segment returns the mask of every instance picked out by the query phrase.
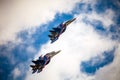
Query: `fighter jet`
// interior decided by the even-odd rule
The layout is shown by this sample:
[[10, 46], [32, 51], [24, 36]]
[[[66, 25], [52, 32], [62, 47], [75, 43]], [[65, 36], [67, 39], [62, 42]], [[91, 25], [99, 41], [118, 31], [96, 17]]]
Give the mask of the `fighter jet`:
[[40, 73], [45, 66], [50, 62], [51, 58], [60, 52], [62, 51], [60, 50], [56, 52], [54, 51], [51, 52], [46, 54], [46, 55], [38, 57], [40, 58], [35, 61], [33, 60], [32, 62], [36, 65], [30, 65], [31, 69], [32, 67], [33, 72], [31, 73], [35, 73], [37, 70], [37, 73]]
[[71, 23], [76, 20], [76, 18], [72, 18], [74, 19], [69, 20], [58, 25], [57, 27], [51, 29], [54, 29], [49, 31], [51, 34], [47, 36], [50, 38], [51, 42], [52, 43], [56, 41], [57, 39], [58, 41], [59, 36], [64, 32], [65, 32], [67, 26]]

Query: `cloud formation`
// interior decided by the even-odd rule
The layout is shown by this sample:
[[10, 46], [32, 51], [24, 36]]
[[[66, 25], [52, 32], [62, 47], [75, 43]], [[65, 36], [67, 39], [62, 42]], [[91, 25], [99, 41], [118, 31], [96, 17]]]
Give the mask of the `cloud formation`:
[[120, 75], [120, 67], [119, 69], [120, 65], [119, 63], [120, 59], [120, 44], [118, 44], [117, 51], [116, 49], [114, 61], [110, 64], [104, 67], [97, 71], [96, 75], [95, 76], [96, 79], [101, 80], [101, 79], [104, 80], [119, 80], [120, 78], [119, 73]]
[[[54, 50], [58, 50], [61, 49], [62, 51], [61, 53], [57, 55], [51, 60], [50, 64], [45, 67], [43, 72], [41, 72], [41, 75], [37, 74], [32, 75], [30, 70], [27, 75], [26, 80], [38, 79], [49, 80], [47, 79], [56, 80], [61, 80], [65, 79], [76, 80], [84, 79], [86, 80], [90, 80], [94, 79], [94, 76], [88, 76], [83, 74], [80, 70], [80, 63], [85, 60], [89, 60], [90, 58], [99, 55], [100, 53], [102, 58], [103, 57], [102, 53], [105, 51], [108, 51], [114, 48], [116, 44], [116, 42], [111, 40], [109, 37], [106, 37], [99, 34], [97, 32], [93, 27], [93, 26], [87, 24], [82, 21], [83, 18], [85, 18], [81, 16], [81, 14], [77, 16], [79, 17], [76, 21], [69, 25], [65, 33], [64, 33], [60, 36], [59, 40], [52, 44], [51, 45], [49, 41], [47, 44], [43, 45], [39, 52], [35, 57], [36, 60], [43, 52], [43, 54], [52, 51], [54, 48]], [[52, 74], [49, 73], [52, 72]]]
[[[50, 0], [52, 1], [46, 0], [43, 1], [39, 0], [35, 0], [37, 1], [31, 0], [32, 1], [26, 0], [17, 1], [13, 0], [1, 0], [0, 3], [0, 18], [1, 16], [0, 23], [0, 45], [5, 43], [8, 41], [12, 40], [12, 41], [17, 44], [13, 45], [9, 44], [9, 42], [3, 47], [4, 45], [0, 46], [0, 51], [3, 53], [0, 53], [0, 54], [3, 59], [3, 56], [8, 56], [6, 61], [10, 64], [6, 64], [6, 62], [4, 59], [3, 63], [11, 67], [9, 72], [13, 69], [12, 73], [13, 79], [18, 80], [18, 78], [21, 80], [25, 79], [26, 80], [40, 79], [47, 80], [64, 80], [62, 79], [71, 80], [95, 80], [99, 78], [100, 79], [104, 80], [108, 79], [113, 80], [118, 80], [120, 79], [119, 74], [120, 72], [118, 62], [119, 64], [119, 50], [120, 52], [119, 42], [116, 40], [112, 40], [110, 36], [114, 35], [114, 33], [112, 33], [108, 35], [104, 35], [104, 33], [99, 34], [97, 30], [95, 29], [96, 25], [91, 25], [92, 22], [92, 24], [96, 24], [97, 21], [101, 22], [102, 26], [99, 26], [104, 28], [107, 30], [111, 30], [111, 25], [117, 25], [114, 18], [116, 18], [118, 13], [116, 15], [116, 13], [111, 7], [105, 8], [101, 5], [101, 7], [105, 10], [98, 13], [96, 10], [96, 0], [63, 0]], [[49, 24], [50, 21], [54, 21], [54, 19], [58, 19], [55, 17], [57, 13], [61, 13], [60, 17], [62, 17], [62, 14], [71, 14], [75, 17], [77, 17], [76, 21], [69, 25], [65, 33], [64, 33], [60, 36], [59, 40], [52, 44], [50, 44], [50, 41], [43, 45], [39, 43], [33, 44], [33, 42], [37, 39], [35, 39], [30, 35], [29, 34], [41, 32], [42, 33], [41, 31], [36, 31], [37, 28], [44, 24]], [[100, 68], [99, 70], [96, 70], [96, 74], [91, 76], [80, 71], [81, 65], [80, 67], [80, 63], [83, 61], [89, 60], [88, 61], [93, 57], [98, 56], [100, 59], [104, 57], [103, 52], [112, 50], [112, 49], [117, 46], [115, 53], [114, 61], [110, 64]], [[44, 54], [53, 51], [53, 50], [57, 51], [58, 50], [62, 50], [62, 52], [54, 57], [51, 61], [44, 69], [40, 74], [31, 74], [31, 69], [28, 71], [28, 65], [30, 64], [31, 60], [31, 55], [33, 58], [34, 54], [36, 59], [42, 54]], [[22, 40], [24, 41], [20, 44], [18, 43], [22, 41], [16, 36], [16, 34], [24, 30], [28, 31], [28, 37]], [[75, 8], [81, 3], [85, 3], [85, 5], [82, 9], [78, 10], [77, 9], [81, 7]], [[7, 69], [0, 70], [0, 76], [3, 71], [3, 70], [7, 72], [8, 67]], [[37, 48], [33, 45], [37, 45], [35, 44], [40, 45], [40, 48], [35, 49]], [[24, 34], [19, 37], [26, 37], [26, 34]], [[117, 34], [118, 34], [119, 30], [116, 26]], [[38, 38], [42, 36], [35, 35], [34, 36]], [[114, 2], [114, 3], [119, 5], [119, 1], [116, 2], [118, 3]], [[90, 23], [88, 23], [84, 20], [87, 19]], [[7, 73], [8, 75], [4, 75], [8, 77], [9, 73]], [[89, 7], [91, 8], [89, 13]], [[42, 35], [46, 37], [46, 34]], [[104, 6], [106, 6], [105, 4], [106, 2], [105, 1]], [[77, 12], [73, 14], [72, 12]], [[39, 49], [39, 52], [36, 50]], [[33, 53], [37, 53], [36, 55]], [[13, 64], [17, 63], [17, 65]], [[7, 77], [5, 80], [8, 79]], [[108, 32], [105, 33], [109, 33], [109, 31]], [[115, 28], [114, 26], [113, 29]]]
[[21, 71], [17, 68], [15, 68], [13, 72], [14, 78], [15, 80], [19, 75], [20, 77]]

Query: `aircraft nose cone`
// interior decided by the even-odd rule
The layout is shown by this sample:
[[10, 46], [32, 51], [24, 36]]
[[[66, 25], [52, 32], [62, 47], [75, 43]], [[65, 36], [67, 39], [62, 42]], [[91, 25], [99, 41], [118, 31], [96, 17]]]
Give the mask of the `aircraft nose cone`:
[[58, 51], [56, 52], [58, 53], [62, 51], [60, 50]]

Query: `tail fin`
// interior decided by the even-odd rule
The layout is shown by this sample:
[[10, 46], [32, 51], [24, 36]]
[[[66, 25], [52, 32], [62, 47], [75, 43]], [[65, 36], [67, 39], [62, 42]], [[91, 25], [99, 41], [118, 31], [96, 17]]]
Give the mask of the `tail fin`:
[[31, 61], [35, 64], [38, 62], [36, 61]]
[[30, 67], [34, 68], [35, 66], [34, 65], [30, 65]]
[[49, 35], [47, 36], [51, 38], [52, 36], [53, 35]]
[[53, 30], [49, 30], [49, 32], [55, 32]]
[[50, 33], [54, 36], [56, 36], [57, 33], [54, 31]]
[[48, 35], [48, 36], [50, 39], [51, 40], [55, 39], [54, 38], [52, 35]]

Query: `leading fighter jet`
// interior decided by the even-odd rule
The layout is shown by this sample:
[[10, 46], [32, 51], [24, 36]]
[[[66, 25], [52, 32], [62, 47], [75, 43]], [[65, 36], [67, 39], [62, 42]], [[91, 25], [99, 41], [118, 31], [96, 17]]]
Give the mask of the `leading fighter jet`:
[[46, 54], [47, 55], [41, 56], [40, 56], [38, 60], [34, 61], [35, 60], [31, 61], [36, 65], [30, 65], [31, 69], [32, 67], [33, 72], [31, 73], [35, 73], [37, 70], [37, 73], [40, 73], [45, 66], [50, 62], [51, 58], [60, 52], [62, 51], [60, 50], [56, 52], [54, 51], [51, 52]]
[[51, 34], [47, 36], [50, 38], [51, 42], [52, 43], [56, 41], [63, 32], [65, 32], [67, 26], [71, 23], [77, 19], [75, 18], [72, 19], [62, 23], [55, 28], [52, 28], [54, 29], [49, 31]]

